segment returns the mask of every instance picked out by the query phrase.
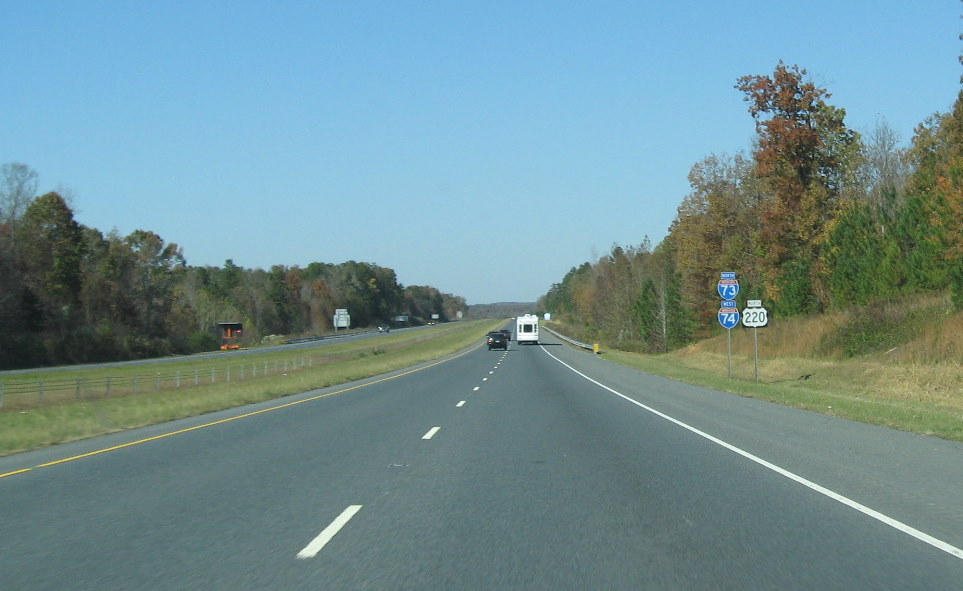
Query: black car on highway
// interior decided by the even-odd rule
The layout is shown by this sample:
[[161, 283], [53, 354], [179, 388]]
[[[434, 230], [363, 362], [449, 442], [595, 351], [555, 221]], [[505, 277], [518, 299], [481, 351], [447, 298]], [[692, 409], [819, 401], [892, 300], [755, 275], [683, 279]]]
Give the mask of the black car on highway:
[[499, 349], [508, 350], [508, 341], [505, 336], [505, 335], [500, 332], [493, 332], [488, 334], [487, 340], [488, 350]]

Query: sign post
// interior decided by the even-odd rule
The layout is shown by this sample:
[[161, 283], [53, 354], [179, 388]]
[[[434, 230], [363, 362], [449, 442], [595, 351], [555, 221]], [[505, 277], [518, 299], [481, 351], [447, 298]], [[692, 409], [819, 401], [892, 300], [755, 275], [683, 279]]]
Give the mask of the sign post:
[[768, 325], [768, 310], [762, 306], [761, 300], [748, 300], [747, 307], [743, 312], [743, 324], [744, 326], [753, 328], [754, 338], [754, 359], [755, 381], [758, 381], [758, 328]]
[[717, 291], [722, 300], [718, 316], [719, 322], [727, 331], [728, 359], [728, 375], [731, 380], [732, 376], [731, 363], [731, 329], [739, 324], [740, 314], [736, 304], [735, 299], [739, 292], [739, 283], [734, 272], [722, 272], [717, 287]]

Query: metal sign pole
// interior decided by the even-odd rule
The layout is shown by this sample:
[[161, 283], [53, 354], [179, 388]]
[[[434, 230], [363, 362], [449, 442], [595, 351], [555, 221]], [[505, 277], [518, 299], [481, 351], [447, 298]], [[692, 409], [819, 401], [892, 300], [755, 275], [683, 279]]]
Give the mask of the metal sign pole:
[[753, 328], [754, 336], [755, 361], [754, 365], [755, 381], [759, 382], [758, 381], [758, 328]]
[[744, 326], [753, 328], [754, 340], [754, 371], [755, 381], [758, 381], [758, 367], [759, 363], [758, 340], [758, 328], [768, 326], [768, 310], [762, 306], [761, 300], [748, 300], [747, 306], [742, 315]]
[[727, 331], [728, 361], [728, 375], [731, 380], [732, 377], [731, 329], [739, 324], [740, 314], [735, 300], [740, 290], [739, 283], [735, 272], [722, 272], [717, 287], [718, 294], [722, 299], [718, 315], [719, 322]]
[[727, 329], [728, 351], [728, 378], [731, 379], [732, 377], [732, 364], [731, 341], [731, 329]]

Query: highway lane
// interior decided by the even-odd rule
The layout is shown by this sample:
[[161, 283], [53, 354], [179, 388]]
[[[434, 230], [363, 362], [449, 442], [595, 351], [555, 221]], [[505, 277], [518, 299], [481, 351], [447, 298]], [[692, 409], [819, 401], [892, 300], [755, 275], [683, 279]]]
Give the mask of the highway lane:
[[[242, 410], [0, 459], [0, 509], [0, 589], [414, 589], [419, 588], [614, 589], [956, 589], [963, 574], [962, 559], [698, 434], [693, 428], [879, 510], [959, 549], [963, 518], [959, 505], [960, 445], [855, 424], [682, 385], [608, 364], [592, 355], [560, 346], [516, 346], [506, 353], [479, 349], [418, 371], [346, 391], [338, 387], [284, 400], [285, 406], [203, 428], [203, 422], [241, 416]], [[46, 467], [39, 464], [186, 428], [183, 433]], [[332, 524], [341, 515], [341, 529], [323, 545]], [[606, 384], [602, 388], [572, 370]]]

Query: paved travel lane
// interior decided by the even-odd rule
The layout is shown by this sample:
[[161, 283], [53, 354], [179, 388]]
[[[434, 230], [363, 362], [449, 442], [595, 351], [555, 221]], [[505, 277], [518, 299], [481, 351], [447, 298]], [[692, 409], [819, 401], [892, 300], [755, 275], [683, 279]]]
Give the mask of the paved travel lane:
[[[428, 369], [343, 392], [338, 388], [305, 396], [311, 401], [0, 479], [0, 538], [11, 541], [0, 557], [0, 587], [40, 589], [408, 589], [441, 588], [854, 589], [953, 588], [963, 574], [963, 560], [851, 508], [631, 402], [573, 372], [574, 368], [619, 392], [662, 410], [772, 461], [785, 461], [811, 478], [826, 474], [897, 507], [906, 494], [875, 495], [877, 478], [839, 467], [863, 462], [832, 457], [822, 464], [803, 436], [791, 436], [808, 449], [795, 451], [784, 433], [805, 430], [812, 415], [687, 387], [609, 365], [589, 354], [552, 344], [520, 347], [514, 343], [508, 352], [478, 349]], [[871, 430], [872, 436], [902, 442], [902, 434]], [[960, 452], [959, 446], [931, 442], [945, 453]], [[44, 454], [70, 456], [71, 445]], [[868, 435], [858, 430], [851, 436], [856, 446]], [[0, 460], [0, 474], [15, 463]]]

